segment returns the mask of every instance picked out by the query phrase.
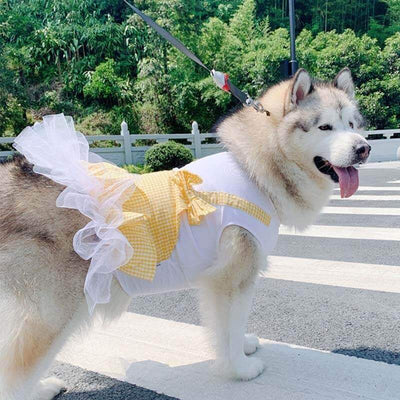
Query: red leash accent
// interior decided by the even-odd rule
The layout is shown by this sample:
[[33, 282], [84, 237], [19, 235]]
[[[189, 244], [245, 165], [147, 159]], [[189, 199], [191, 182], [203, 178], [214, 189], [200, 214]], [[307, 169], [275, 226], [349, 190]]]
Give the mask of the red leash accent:
[[230, 76], [226, 73], [225, 72], [224, 77], [225, 82], [224, 85], [220, 88], [223, 90], [227, 92], [230, 92], [230, 87], [228, 83], [229, 77]]

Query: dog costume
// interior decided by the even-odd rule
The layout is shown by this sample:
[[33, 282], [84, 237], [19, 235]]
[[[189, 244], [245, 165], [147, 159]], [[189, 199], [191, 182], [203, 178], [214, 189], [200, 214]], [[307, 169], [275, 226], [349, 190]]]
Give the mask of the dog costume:
[[158, 172], [139, 176], [134, 175], [105, 161], [89, 151], [88, 143], [83, 135], [75, 131], [72, 119], [61, 115], [43, 117], [43, 122], [27, 128], [16, 138], [13, 146], [34, 165], [34, 171], [43, 175], [66, 187], [57, 200], [57, 206], [77, 209], [91, 221], [74, 235], [73, 249], [83, 258], [91, 261], [85, 284], [85, 293], [91, 313], [97, 303], [109, 303], [111, 282], [114, 276], [127, 293], [132, 296], [182, 289], [195, 286], [197, 281], [205, 271], [215, 263], [221, 234], [227, 226], [234, 225], [244, 227], [258, 240], [265, 257], [276, 245], [279, 226], [279, 221], [271, 202], [246, 175], [230, 153], [221, 153], [195, 161], [179, 170]]

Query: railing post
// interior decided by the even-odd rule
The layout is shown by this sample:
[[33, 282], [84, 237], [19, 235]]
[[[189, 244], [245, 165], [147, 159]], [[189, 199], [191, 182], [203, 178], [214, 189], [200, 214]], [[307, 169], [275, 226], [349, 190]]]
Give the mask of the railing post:
[[121, 124], [121, 135], [123, 136], [124, 142], [123, 140], [124, 145], [125, 157], [125, 163], [128, 164], [132, 164], [132, 152], [130, 136], [127, 123], [124, 120]]
[[197, 159], [202, 157], [202, 153], [201, 142], [200, 132], [198, 127], [198, 123], [195, 121], [193, 121], [192, 126], [192, 133], [194, 136], [194, 141], [193, 139], [194, 146], [194, 150], [196, 160]]

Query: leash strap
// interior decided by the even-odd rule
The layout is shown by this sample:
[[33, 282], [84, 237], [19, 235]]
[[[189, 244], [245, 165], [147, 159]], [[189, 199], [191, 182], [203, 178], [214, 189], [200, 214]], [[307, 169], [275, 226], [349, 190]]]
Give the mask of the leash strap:
[[225, 91], [229, 92], [239, 100], [243, 105], [252, 107], [259, 112], [265, 112], [269, 117], [270, 113], [264, 109], [260, 103], [254, 100], [246, 93], [237, 88], [229, 79], [228, 75], [218, 71], [212, 70], [205, 66], [199, 58], [193, 53], [180, 41], [171, 35], [170, 33], [160, 26], [157, 23], [126, 0], [123, 1], [163, 38], [184, 54], [210, 73], [216, 85]]
[[154, 21], [149, 17], [143, 13], [137, 8], [131, 4], [126, 0], [124, 0], [127, 5], [137, 14], [163, 38], [169, 42], [180, 51], [199, 65], [206, 69], [210, 73], [211, 71], [203, 64], [201, 60], [188, 49], [184, 46], [182, 42], [181, 42], [170, 34], [170, 33], [160, 26]]

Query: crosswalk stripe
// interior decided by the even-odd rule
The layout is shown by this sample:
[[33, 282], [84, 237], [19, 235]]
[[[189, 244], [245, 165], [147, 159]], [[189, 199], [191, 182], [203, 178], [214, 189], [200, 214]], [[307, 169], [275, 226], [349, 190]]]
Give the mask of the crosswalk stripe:
[[358, 170], [361, 170], [361, 174], [363, 169], [400, 169], [400, 162], [398, 161], [387, 161], [383, 162], [373, 162], [361, 165]]
[[377, 215], [396, 216], [400, 215], [400, 208], [387, 208], [365, 207], [325, 207], [322, 212], [324, 214], [346, 214], [369, 215]]
[[400, 266], [393, 266], [370, 264], [303, 258], [289, 257], [269, 256], [269, 265], [267, 271], [261, 273], [261, 277], [268, 278], [279, 279], [305, 283], [309, 283], [352, 288], [387, 292], [400, 293]]
[[297, 231], [285, 226], [281, 226], [279, 230], [279, 235], [292, 235], [310, 237], [336, 238], [347, 239], [356, 239], [383, 240], [387, 241], [389, 240], [400, 241], [400, 228], [385, 228], [371, 227], [349, 226], [314, 225], [313, 225], [303, 231]]
[[356, 358], [290, 344], [261, 339], [262, 348], [258, 349], [257, 356], [266, 362], [267, 367], [263, 374], [253, 381], [245, 382], [228, 381], [216, 376], [210, 368], [213, 356], [205, 341], [204, 328], [192, 325], [137, 314], [125, 313], [120, 320], [114, 322], [105, 330], [96, 327], [86, 337], [70, 342], [58, 356], [57, 361], [68, 363], [141, 386], [183, 400], [241, 400], [250, 396], [252, 400], [279, 399], [308, 400], [330, 400], [334, 399], [347, 400], [365, 399], [374, 400], [392, 400], [398, 397], [400, 389], [400, 375], [398, 366]]
[[[359, 192], [360, 191], [400, 191], [400, 186], [392, 187], [388, 186], [384, 187], [364, 186], [360, 186], [357, 191]], [[333, 190], [337, 191], [340, 191], [340, 188], [336, 188]], [[400, 184], [400, 181], [399, 182]]]
[[372, 201], [400, 201], [400, 195], [358, 195], [356, 194], [350, 197], [351, 198], [342, 199], [340, 195], [333, 195], [329, 198], [332, 200], [338, 200], [347, 201], [351, 200]]

